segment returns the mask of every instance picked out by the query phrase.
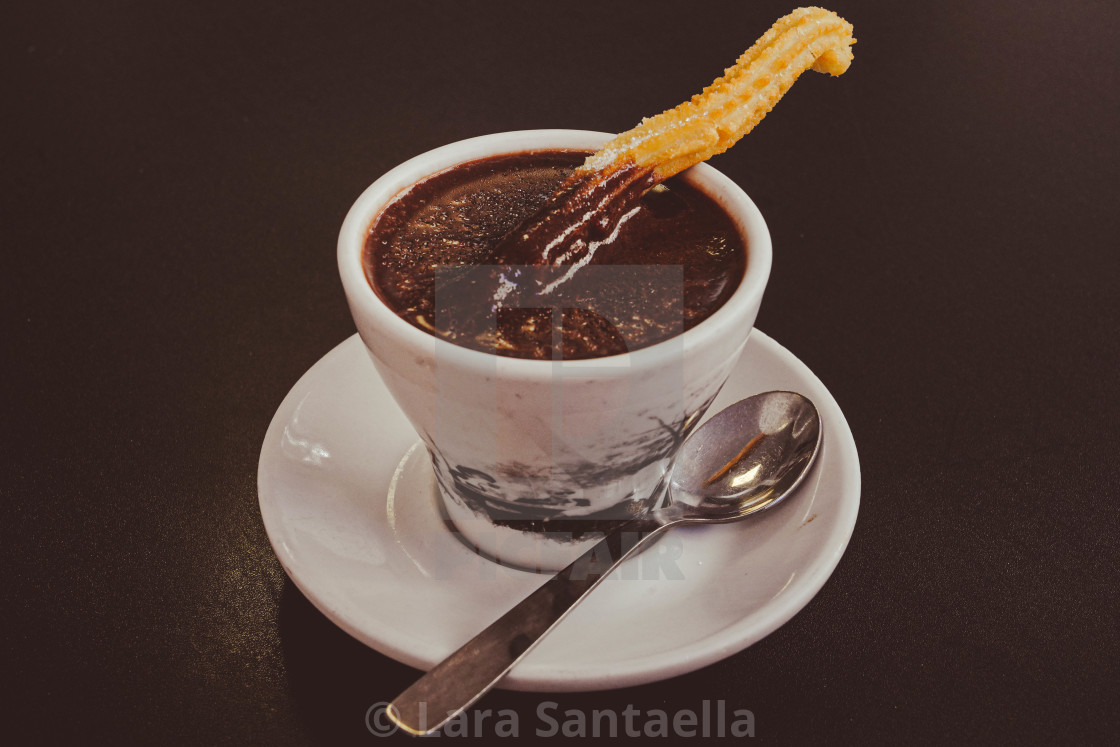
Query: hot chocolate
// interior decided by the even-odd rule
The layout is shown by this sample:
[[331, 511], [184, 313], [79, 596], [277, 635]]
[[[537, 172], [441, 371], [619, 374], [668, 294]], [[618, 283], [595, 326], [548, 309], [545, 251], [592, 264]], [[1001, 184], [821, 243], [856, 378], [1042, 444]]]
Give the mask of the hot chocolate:
[[[378, 295], [403, 319], [428, 332], [473, 349], [520, 358], [587, 358], [621, 353], [657, 343], [694, 326], [717, 310], [739, 285], [748, 252], [736, 224], [712, 198], [683, 179], [674, 178], [649, 190], [612, 226], [583, 240], [581, 256], [558, 265], [495, 267], [495, 249], [526, 217], [531, 216], [586, 158], [585, 151], [547, 150], [489, 157], [459, 165], [422, 180], [387, 205], [370, 228], [363, 257], [367, 278]], [[572, 265], [585, 265], [576, 280], [572, 280]]]

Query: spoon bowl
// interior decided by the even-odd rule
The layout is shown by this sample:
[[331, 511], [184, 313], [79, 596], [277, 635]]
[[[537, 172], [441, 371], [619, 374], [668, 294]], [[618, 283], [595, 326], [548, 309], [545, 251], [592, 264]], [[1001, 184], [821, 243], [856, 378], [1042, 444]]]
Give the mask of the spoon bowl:
[[669, 504], [653, 512], [665, 521], [714, 522], [734, 521], [775, 505], [793, 491], [807, 472], [819, 448], [822, 432], [819, 414], [811, 401], [796, 392], [773, 391], [751, 397], [723, 410], [708, 420], [683, 443], [670, 468], [668, 490]]

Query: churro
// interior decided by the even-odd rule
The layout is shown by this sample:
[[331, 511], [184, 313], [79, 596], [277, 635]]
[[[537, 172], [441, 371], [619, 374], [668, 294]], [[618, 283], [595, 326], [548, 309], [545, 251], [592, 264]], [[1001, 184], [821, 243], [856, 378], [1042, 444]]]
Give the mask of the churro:
[[837, 76], [846, 71], [852, 60], [852, 25], [834, 13], [817, 7], [799, 8], [779, 20], [722, 75], [693, 98], [670, 110], [644, 120], [636, 127], [615, 137], [583, 163], [540, 210], [515, 229], [495, 250], [496, 264], [585, 264], [599, 245], [632, 213], [638, 199], [650, 188], [689, 167], [727, 150], [760, 122], [803, 72], [809, 69]]
[[719, 78], [692, 99], [654, 117], [645, 119], [640, 125], [616, 137], [588, 159], [578, 172], [608, 172], [626, 163], [653, 170], [658, 182], [726, 150], [757, 125], [807, 68], [837, 76], [847, 70], [853, 58], [852, 25], [834, 13], [817, 7], [798, 9], [779, 20]]

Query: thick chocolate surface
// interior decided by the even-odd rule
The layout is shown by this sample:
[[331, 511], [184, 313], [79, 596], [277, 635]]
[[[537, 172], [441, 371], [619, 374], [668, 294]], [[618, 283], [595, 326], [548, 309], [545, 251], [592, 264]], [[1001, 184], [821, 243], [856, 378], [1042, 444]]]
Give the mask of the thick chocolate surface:
[[[365, 252], [366, 274], [378, 295], [411, 324], [467, 347], [503, 355], [530, 358], [584, 358], [621, 353], [659, 342], [694, 326], [719, 308], [738, 286], [748, 252], [732, 220], [712, 198], [677, 178], [629, 200], [611, 226], [595, 228], [575, 243], [546, 256], [533, 255], [544, 247], [529, 247], [515, 255], [503, 239], [535, 213], [583, 160], [587, 153], [572, 151], [538, 151], [487, 158], [457, 166], [420, 182], [389, 205], [372, 225]], [[515, 266], [495, 268], [497, 261]]]

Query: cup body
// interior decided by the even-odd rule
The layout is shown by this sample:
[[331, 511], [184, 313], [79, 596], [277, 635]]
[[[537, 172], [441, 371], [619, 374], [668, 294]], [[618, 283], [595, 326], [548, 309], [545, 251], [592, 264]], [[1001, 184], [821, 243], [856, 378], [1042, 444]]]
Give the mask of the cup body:
[[771, 265], [771, 240], [759, 210], [738, 186], [707, 164], [698, 165], [682, 175], [721, 204], [739, 228], [748, 247], [747, 266], [740, 285], [724, 305], [704, 321], [679, 336], [625, 354], [585, 360], [530, 360], [490, 355], [438, 339], [404, 321], [375, 294], [366, 277], [361, 256], [371, 226], [385, 206], [419, 180], [450, 167], [488, 156], [552, 148], [596, 149], [612, 136], [604, 133], [568, 130], [534, 130], [487, 135], [451, 144], [413, 158], [382, 176], [359, 197], [345, 219], [337, 246], [340, 274], [357, 329], [385, 385], [428, 448], [446, 514], [466, 542], [483, 554], [511, 566], [546, 571], [560, 569], [590, 546], [615, 522], [640, 512], [659, 497], [661, 480], [678, 445], [701, 418], [738, 361], [758, 311]]

